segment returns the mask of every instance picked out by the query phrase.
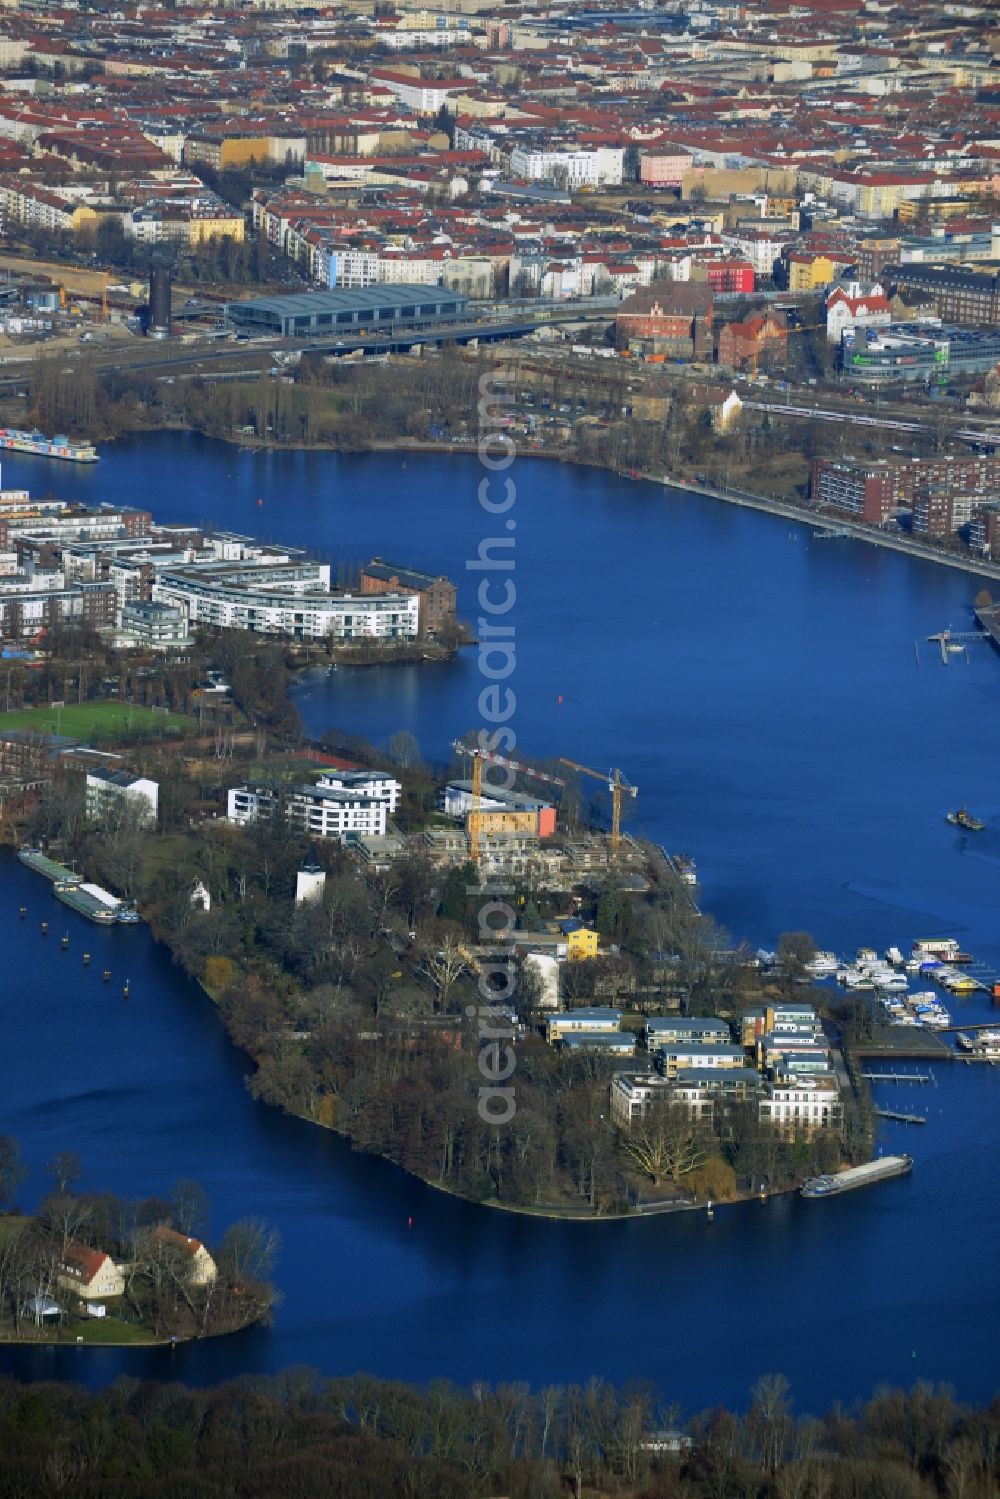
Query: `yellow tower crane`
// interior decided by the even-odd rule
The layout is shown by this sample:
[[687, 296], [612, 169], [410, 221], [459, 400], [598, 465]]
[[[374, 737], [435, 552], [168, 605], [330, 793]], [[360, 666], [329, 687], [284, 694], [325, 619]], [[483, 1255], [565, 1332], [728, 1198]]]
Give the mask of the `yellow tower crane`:
[[601, 772], [560, 756], [560, 763], [568, 766], [579, 773], [600, 781], [606, 783], [611, 794], [612, 815], [611, 834], [611, 863], [617, 862], [621, 836], [621, 811], [623, 794], [626, 793], [635, 799], [638, 793], [638, 788], [630, 783], [619, 769], [615, 768], [608, 772]]
[[474, 863], [478, 863], [481, 847], [482, 807], [483, 792], [483, 763], [499, 764], [519, 774], [560, 787], [564, 787], [564, 780], [493, 752], [468, 747], [460, 741], [455, 741], [452, 746], [457, 753], [472, 760], [472, 804], [467, 819], [470, 859]]

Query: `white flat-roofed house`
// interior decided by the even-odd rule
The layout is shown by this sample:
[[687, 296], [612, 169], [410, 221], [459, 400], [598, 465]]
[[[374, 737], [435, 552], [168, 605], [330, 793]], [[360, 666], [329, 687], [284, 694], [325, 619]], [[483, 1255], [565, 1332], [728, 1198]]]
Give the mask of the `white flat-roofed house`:
[[241, 826], [247, 826], [259, 821], [269, 821], [281, 805], [289, 823], [307, 836], [353, 843], [357, 837], [384, 837], [387, 829], [389, 803], [387, 799], [363, 795], [357, 792], [329, 787], [302, 785], [278, 789], [264, 784], [247, 784], [228, 789], [227, 798], [227, 820]]
[[563, 1036], [559, 1042], [560, 1047], [568, 1051], [582, 1051], [601, 1052], [623, 1056], [630, 1056], [635, 1052], [636, 1038], [632, 1032], [613, 1032], [606, 1030], [579, 1030]]
[[523, 957], [523, 969], [533, 975], [537, 981], [538, 989], [537, 1005], [542, 1008], [554, 1009], [558, 1007], [560, 1000], [560, 960], [550, 953], [530, 952]]
[[707, 1045], [679, 1042], [672, 1042], [658, 1048], [657, 1063], [666, 1077], [675, 1078], [681, 1069], [732, 1068], [744, 1068], [747, 1055], [741, 1046], [729, 1045]]
[[645, 1027], [645, 1038], [647, 1049], [652, 1053], [669, 1044], [682, 1042], [704, 1045], [723, 1045], [732, 1041], [730, 1028], [726, 1022], [716, 1017], [655, 1017], [647, 1019]]
[[763, 1085], [760, 1076], [753, 1068], [741, 1067], [728, 1068], [714, 1067], [680, 1068], [671, 1088], [671, 1096], [700, 1117], [711, 1117], [717, 1099], [743, 1099], [755, 1095]]
[[647, 1072], [639, 1074], [622, 1072], [615, 1074], [610, 1087], [610, 1105], [612, 1121], [619, 1129], [629, 1130], [632, 1123], [645, 1117], [654, 1101], [669, 1097], [670, 1085], [667, 1079], [656, 1073]]
[[323, 773], [317, 783], [319, 788], [354, 792], [369, 798], [385, 802], [390, 816], [396, 812], [402, 789], [401, 782], [388, 773], [370, 770], [356, 770], [342, 771], [332, 770]]
[[621, 1010], [602, 1007], [581, 1007], [550, 1016], [546, 1023], [546, 1039], [551, 1043], [559, 1042], [576, 1033], [604, 1034], [609, 1035], [620, 1032]]
[[142, 777], [134, 777], [123, 771], [96, 769], [87, 773], [85, 787], [85, 806], [88, 819], [101, 822], [111, 820], [127, 809], [133, 813], [140, 824], [146, 828], [154, 827], [157, 821], [159, 783]]
[[158, 650], [167, 650], [187, 646], [190, 640], [187, 616], [180, 608], [169, 604], [137, 600], [124, 603], [121, 612], [121, 632], [134, 646]]
[[769, 1005], [766, 1012], [767, 1029], [773, 1032], [791, 1031], [796, 1032], [810, 1032], [818, 1036], [822, 1036], [822, 1024], [813, 1006], [809, 1004], [788, 1002]]
[[810, 1130], [840, 1125], [842, 1109], [836, 1077], [832, 1070], [807, 1074], [784, 1074], [765, 1084], [765, 1091], [759, 1107], [761, 1119], [789, 1129]]
[[794, 1045], [783, 1044], [765, 1049], [763, 1059], [764, 1070], [776, 1073], [820, 1073], [830, 1070], [830, 1057], [828, 1051], [820, 1047], [798, 1047]]

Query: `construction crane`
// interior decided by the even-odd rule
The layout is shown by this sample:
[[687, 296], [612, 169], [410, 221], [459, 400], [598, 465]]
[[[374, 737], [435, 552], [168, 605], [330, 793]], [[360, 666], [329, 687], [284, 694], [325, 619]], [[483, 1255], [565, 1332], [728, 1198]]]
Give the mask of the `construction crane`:
[[611, 840], [611, 862], [616, 863], [618, 855], [621, 835], [621, 810], [623, 792], [634, 798], [638, 795], [638, 788], [630, 783], [619, 769], [613, 769], [608, 772], [601, 772], [560, 756], [560, 763], [568, 766], [579, 773], [605, 783], [611, 793], [612, 811]]
[[471, 862], [478, 863], [480, 851], [481, 823], [481, 810], [483, 794], [483, 763], [498, 764], [517, 773], [561, 788], [565, 786], [564, 780], [493, 752], [469, 747], [459, 741], [454, 741], [452, 747], [458, 754], [472, 759], [472, 806], [468, 814], [467, 825]]

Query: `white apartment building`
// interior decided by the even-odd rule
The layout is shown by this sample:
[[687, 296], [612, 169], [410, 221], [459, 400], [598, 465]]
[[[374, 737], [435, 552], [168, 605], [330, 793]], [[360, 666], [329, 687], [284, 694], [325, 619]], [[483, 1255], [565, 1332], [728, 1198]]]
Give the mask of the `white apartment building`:
[[254, 783], [230, 788], [227, 795], [227, 820], [239, 826], [248, 826], [260, 821], [270, 821], [279, 805], [283, 805], [288, 822], [306, 836], [352, 842], [361, 837], [385, 837], [390, 808], [395, 806], [401, 787], [392, 777], [376, 777], [371, 780], [381, 782], [381, 795], [366, 795], [354, 787], [331, 785], [325, 777], [315, 786], [301, 785], [278, 790], [271, 786]]
[[470, 82], [466, 79], [442, 80], [426, 80], [415, 74], [410, 75], [377, 68], [372, 70], [371, 77], [373, 83], [388, 90], [403, 104], [417, 114], [423, 116], [436, 115], [444, 104], [448, 104], [453, 95], [464, 93]]
[[164, 651], [185, 648], [190, 642], [188, 620], [181, 610], [166, 604], [136, 600], [122, 605], [120, 626], [122, 639], [126, 644], [139, 648]]
[[134, 777], [125, 772], [100, 768], [87, 773], [85, 787], [85, 804], [87, 817], [94, 821], [112, 820], [120, 813], [128, 809], [134, 813], [139, 824], [148, 828], [155, 827], [158, 813], [158, 782], [142, 777]]
[[326, 247], [320, 246], [317, 260], [317, 279], [324, 281], [319, 269], [325, 261], [326, 270], [325, 283], [329, 288], [346, 288], [350, 289], [365, 288], [379, 284], [380, 255], [376, 250], [342, 247]]
[[643, 1074], [616, 1073], [612, 1081], [610, 1091], [610, 1107], [612, 1122], [620, 1129], [628, 1130], [633, 1122], [644, 1118], [654, 1100], [670, 1097], [668, 1091], [670, 1085], [666, 1079], [655, 1073]]
[[836, 1078], [832, 1072], [803, 1075], [793, 1074], [780, 1076], [766, 1084], [766, 1094], [760, 1104], [760, 1117], [782, 1126], [809, 1130], [839, 1125], [843, 1113]]
[[194, 567], [164, 572], [152, 586], [153, 600], [181, 608], [190, 623], [296, 639], [386, 640], [415, 638], [419, 632], [419, 600], [416, 594], [389, 593], [377, 595], [330, 594], [328, 565], [307, 564], [270, 567]]
[[742, 1046], [703, 1044], [679, 1041], [659, 1045], [657, 1061], [665, 1076], [673, 1080], [681, 1069], [743, 1069], [747, 1057]]
[[621, 184], [623, 180], [624, 149], [607, 147], [584, 148], [562, 147], [549, 148], [526, 145], [515, 145], [510, 156], [510, 171], [512, 178], [533, 181], [552, 181], [564, 184], [567, 189]]

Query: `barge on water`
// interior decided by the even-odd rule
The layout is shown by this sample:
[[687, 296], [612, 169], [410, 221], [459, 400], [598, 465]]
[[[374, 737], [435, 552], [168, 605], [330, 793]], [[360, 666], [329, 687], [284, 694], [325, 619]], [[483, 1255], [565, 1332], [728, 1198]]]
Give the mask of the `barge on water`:
[[0, 428], [0, 448], [22, 453], [84, 463], [96, 463], [99, 456], [93, 444], [74, 442], [62, 434], [49, 439], [39, 432]]
[[834, 1175], [824, 1175], [806, 1180], [800, 1189], [800, 1195], [807, 1198], [817, 1198], [831, 1196], [893, 1177], [909, 1173], [912, 1168], [912, 1159], [908, 1154], [883, 1156], [860, 1166], [851, 1168]]
[[109, 892], [94, 884], [88, 883], [77, 883], [71, 884], [59, 883], [54, 886], [54, 893], [57, 898], [79, 914], [98, 924], [105, 925], [114, 924], [118, 919], [118, 914], [122, 903]]
[[30, 869], [42, 875], [54, 884], [61, 884], [67, 887], [82, 884], [84, 877], [63, 865], [49, 858], [38, 849], [25, 846], [18, 850], [18, 859]]

